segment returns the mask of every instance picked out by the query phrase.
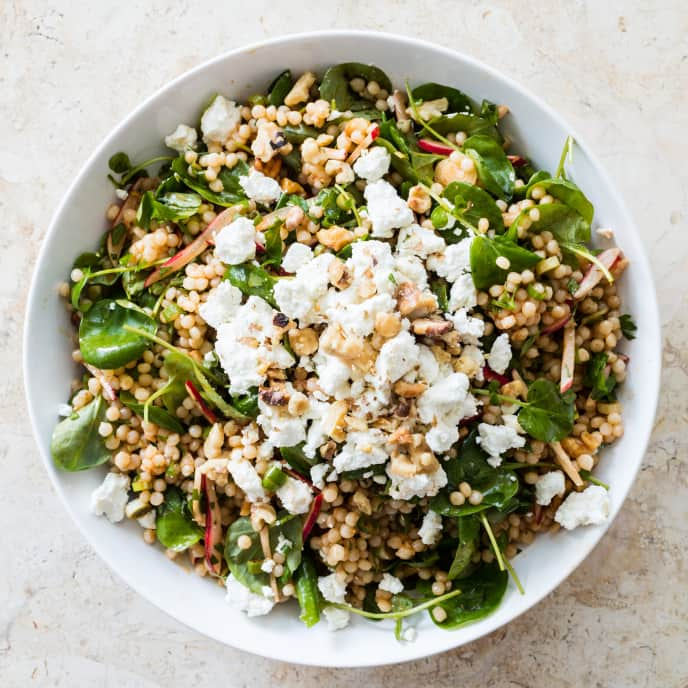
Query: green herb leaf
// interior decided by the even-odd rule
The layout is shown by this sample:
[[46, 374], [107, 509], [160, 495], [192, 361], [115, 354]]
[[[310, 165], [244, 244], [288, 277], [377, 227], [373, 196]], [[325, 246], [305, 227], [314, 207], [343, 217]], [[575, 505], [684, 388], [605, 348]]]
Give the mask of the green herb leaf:
[[572, 432], [575, 415], [575, 393], [570, 390], [564, 394], [560, 393], [556, 384], [549, 380], [539, 378], [529, 386], [527, 402], [518, 415], [518, 420], [523, 429], [533, 438], [546, 442], [560, 441]]
[[[150, 404], [147, 413], [149, 421], [161, 427], [182, 435], [185, 431], [185, 426], [173, 415], [163, 408]], [[125, 391], [120, 391], [119, 398], [122, 403], [136, 413], [140, 418], [144, 419], [145, 405], [137, 401], [133, 395]]]
[[186, 497], [178, 487], [171, 485], [165, 492], [165, 502], [157, 509], [156, 528], [156, 535], [159, 542], [168, 549], [178, 552], [184, 551], [202, 539], [204, 533], [203, 529], [194, 522], [190, 513]]
[[203, 172], [199, 169], [190, 171], [183, 155], [173, 160], [171, 167], [178, 180], [182, 182], [190, 189], [194, 191], [204, 199], [216, 205], [227, 207], [235, 205], [246, 200], [246, 196], [239, 182], [239, 177], [248, 175], [248, 167], [244, 161], [239, 160], [233, 168], [222, 167], [217, 178], [223, 183], [224, 191], [216, 192], [211, 190]]
[[[509, 271], [520, 272], [535, 265], [541, 260], [538, 255], [518, 245], [504, 236], [499, 235], [492, 239], [486, 236], [476, 236], [473, 240], [470, 250], [470, 260], [473, 280], [475, 285], [478, 289], [486, 289], [495, 284], [503, 284]], [[496, 261], [499, 256], [504, 256], [509, 260], [510, 266], [507, 270], [501, 268], [496, 265]]]
[[502, 214], [493, 198], [485, 191], [479, 187], [461, 182], [451, 182], [444, 190], [441, 195], [449, 200], [455, 207], [462, 217], [476, 228], [481, 218], [486, 218], [489, 222], [489, 228], [500, 234], [504, 232], [504, 226]]
[[479, 544], [480, 522], [477, 516], [473, 515], [469, 515], [458, 518], [458, 543], [452, 563], [447, 574], [448, 580], [453, 580], [464, 574], [469, 567], [473, 556]]
[[616, 377], [610, 369], [608, 365], [608, 354], [601, 352], [593, 355], [587, 363], [583, 381], [583, 385], [591, 390], [591, 397], [597, 401], [612, 402], [616, 400], [615, 390], [617, 383]]
[[385, 73], [377, 67], [360, 63], [352, 62], [335, 65], [327, 69], [320, 84], [320, 97], [327, 101], [335, 103], [337, 109], [342, 111], [347, 110], [357, 111], [370, 108], [371, 100], [362, 99], [350, 88], [350, 81], [355, 78], [362, 78], [367, 82], [374, 81], [378, 83], [381, 88], [391, 93], [393, 89], [391, 82]]
[[277, 107], [283, 105], [284, 99], [290, 91], [293, 85], [293, 81], [290, 69], [288, 69], [280, 73], [273, 81], [268, 88], [268, 104]]
[[632, 340], [636, 338], [637, 326], [634, 321], [631, 315], [627, 314], [622, 314], [619, 319], [622, 332], [623, 336], [628, 340]]
[[480, 184], [488, 191], [494, 195], [508, 201], [512, 197], [515, 178], [514, 168], [500, 144], [488, 136], [484, 135], [473, 135], [466, 140], [463, 146], [464, 153], [473, 159], [476, 166]]
[[[592, 204], [583, 193], [573, 182], [563, 179], [553, 179], [541, 179], [529, 182], [526, 194], [528, 198], [532, 198], [532, 193], [535, 188], [542, 188], [545, 192], [561, 201], [561, 203], [576, 211], [585, 221], [588, 225], [592, 224], [594, 213], [594, 208]], [[551, 204], [536, 206], [541, 210]]]
[[446, 312], [448, 311], [448, 283], [442, 278], [438, 278], [430, 281], [430, 289], [437, 299], [438, 306], [441, 311]]
[[247, 296], [254, 295], [262, 298], [275, 308], [277, 308], [273, 290], [278, 280], [262, 268], [249, 263], [243, 263], [245, 264], [229, 266], [225, 274], [225, 278], [234, 286]]
[[281, 233], [282, 221], [276, 221], [273, 225], [264, 232], [265, 238], [265, 253], [260, 257], [261, 267], [272, 266], [278, 268], [281, 264], [283, 253], [283, 243], [281, 237]]
[[311, 627], [320, 621], [321, 599], [317, 584], [318, 577], [313, 560], [310, 555], [304, 554], [300, 565], [296, 571], [294, 576], [296, 592], [296, 596], [301, 610], [300, 619], [307, 627]]
[[429, 101], [446, 98], [448, 102], [447, 113], [453, 113], [472, 114], [472, 104], [470, 99], [462, 92], [454, 88], [433, 82], [429, 82], [418, 86], [412, 90], [412, 94], [414, 101]]
[[578, 211], [562, 203], [552, 203], [538, 206], [539, 219], [533, 222], [530, 217], [531, 208], [524, 209], [516, 218], [509, 229], [508, 236], [515, 240], [518, 236], [518, 228], [525, 219], [531, 222], [528, 233], [539, 233], [545, 231], [550, 231], [558, 242], [583, 243], [590, 241], [591, 233], [589, 222], [580, 215]]
[[281, 447], [279, 450], [283, 460], [294, 470], [305, 477], [309, 477], [311, 467], [321, 462], [316, 451], [314, 458], [309, 458], [304, 454], [303, 449], [304, 443], [290, 447]]
[[137, 222], [141, 227], [148, 228], [152, 220], [158, 220], [174, 222], [187, 219], [197, 213], [202, 202], [201, 195], [194, 193], [171, 192], [160, 195], [147, 190], [143, 195], [137, 211]]
[[441, 116], [432, 120], [428, 124], [438, 133], [445, 136], [449, 133], [465, 132], [467, 136], [484, 135], [498, 142], [502, 142], [502, 137], [495, 125], [488, 120], [478, 116], [467, 114], [458, 113]]

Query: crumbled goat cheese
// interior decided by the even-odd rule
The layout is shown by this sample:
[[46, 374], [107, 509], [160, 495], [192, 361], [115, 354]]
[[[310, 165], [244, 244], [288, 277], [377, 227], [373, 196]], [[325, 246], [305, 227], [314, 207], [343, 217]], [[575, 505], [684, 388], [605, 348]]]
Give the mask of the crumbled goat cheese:
[[273, 570], [276, 564], [273, 559], [268, 558], [263, 561], [260, 568], [264, 572], [270, 574]]
[[579, 526], [602, 524], [609, 516], [610, 504], [607, 492], [602, 486], [591, 485], [582, 492], [572, 492], [563, 502], [555, 514], [555, 521], [568, 530], [572, 530]]
[[65, 418], [71, 416], [74, 411], [71, 404], [65, 403], [60, 403], [57, 408], [57, 412], [59, 417]]
[[241, 304], [242, 294], [240, 290], [227, 281], [222, 281], [219, 285], [210, 291], [206, 301], [200, 304], [199, 309], [199, 313], [205, 322], [213, 328], [218, 329], [220, 325], [230, 322]]
[[299, 320], [302, 325], [324, 322], [324, 312], [320, 310], [319, 300], [327, 293], [329, 282], [328, 268], [335, 257], [330, 253], [325, 253], [318, 256], [298, 269], [294, 277], [281, 279], [274, 287], [274, 297], [281, 311], [290, 318]]
[[382, 238], [392, 238], [394, 229], [404, 227], [413, 223], [414, 219], [413, 211], [408, 207], [403, 199], [399, 197], [394, 186], [383, 180], [367, 184], [364, 193], [367, 204], [367, 211], [373, 227], [371, 236]]
[[389, 592], [393, 594], [397, 594], [402, 592], [404, 588], [402, 581], [398, 578], [388, 573], [384, 573], [382, 578], [378, 586], [380, 590]]
[[243, 263], [254, 258], [256, 254], [256, 230], [252, 221], [244, 217], [239, 217], [218, 232], [215, 238], [215, 254], [224, 264], [235, 265]]
[[445, 279], [450, 282], [456, 281], [461, 275], [470, 271], [470, 249], [472, 242], [472, 238], [466, 238], [457, 243], [447, 246], [444, 252], [429, 256], [426, 262], [428, 269], [432, 270]]
[[363, 153], [353, 165], [353, 169], [357, 176], [370, 182], [375, 182], [379, 180], [388, 172], [391, 161], [391, 155], [383, 146], [374, 146]]
[[379, 377], [384, 381], [395, 382], [412, 369], [418, 365], [420, 353], [414, 338], [409, 332], [402, 331], [394, 337], [386, 341], [380, 350], [376, 364], [376, 370]]
[[278, 533], [278, 539], [277, 544], [275, 548], [275, 552], [284, 554], [293, 547], [293, 542], [285, 537], [282, 533]]
[[478, 318], [469, 316], [465, 308], [461, 308], [454, 314], [446, 317], [454, 324], [454, 327], [461, 337], [462, 342], [469, 344], [478, 344], [478, 339], [484, 335], [485, 322]]
[[302, 267], [313, 259], [313, 252], [311, 248], [305, 244], [298, 242], [294, 242], [288, 248], [282, 260], [281, 266], [283, 270], [289, 273], [296, 273], [298, 269]]
[[438, 378], [440, 371], [440, 366], [435, 356], [430, 348], [425, 345], [419, 345], [419, 369], [418, 371], [420, 379], [430, 384], [434, 383]]
[[128, 492], [130, 484], [130, 478], [126, 475], [115, 473], [108, 473], [101, 485], [92, 493], [90, 505], [92, 513], [98, 516], [105, 515], [110, 522], [115, 523], [123, 520], [125, 513], [125, 509], [128, 499]]
[[263, 174], [255, 169], [251, 169], [248, 176], [239, 176], [239, 183], [244, 190], [248, 198], [262, 204], [269, 204], [275, 202], [280, 198], [282, 191], [278, 182], [274, 179]]
[[428, 275], [422, 262], [418, 257], [408, 254], [404, 254], [395, 257], [394, 266], [394, 276], [397, 284], [404, 282], [411, 282], [417, 286], [421, 291], [426, 291], [428, 284]]
[[318, 352], [313, 358], [320, 388], [327, 394], [337, 399], [343, 399], [350, 396], [350, 381], [352, 374], [351, 366], [346, 364], [336, 357], [331, 355]]
[[433, 511], [428, 511], [425, 515], [421, 526], [418, 532], [419, 535], [423, 544], [430, 546], [436, 544], [440, 537], [443, 527], [441, 515]]
[[309, 486], [303, 481], [288, 477], [286, 481], [283, 485], [279, 487], [276, 493], [282, 504], [287, 511], [292, 514], [302, 514], [308, 512], [313, 498], [312, 492]]
[[327, 576], [322, 576], [318, 578], [317, 585], [323, 597], [326, 601], [338, 604], [343, 604], [347, 601], [345, 600], [346, 592], [346, 584], [340, 581], [336, 573], [333, 573]]
[[502, 459], [501, 455], [510, 449], [515, 448], [520, 448], [525, 446], [525, 438], [520, 436], [513, 428], [505, 425], [492, 425], [485, 423], [480, 423], [478, 427], [479, 437], [475, 440], [489, 456], [488, 463], [495, 468], [501, 465]]
[[512, 351], [508, 334], [504, 333], [497, 337], [493, 343], [490, 351], [488, 355], [488, 363], [490, 368], [495, 372], [501, 374], [505, 374], [512, 357]]
[[138, 524], [143, 528], [153, 530], [157, 528], [156, 524], [157, 520], [156, 515], [156, 509], [152, 509], [145, 514], [137, 519]]
[[408, 642], [414, 642], [417, 637], [417, 632], [415, 628], [407, 627], [402, 630], [401, 635], [402, 640]]
[[422, 227], [417, 224], [413, 224], [404, 228], [399, 231], [396, 249], [399, 254], [411, 254], [423, 258], [427, 258], [430, 254], [441, 253], [446, 250], [446, 244], [443, 238], [436, 234], [433, 230]]
[[115, 195], [121, 200], [126, 200], [129, 196], [129, 192], [125, 189], [121, 189], [117, 188], [119, 189], [115, 189]]
[[563, 495], [565, 488], [565, 477], [562, 471], [557, 470], [546, 473], [540, 476], [535, 484], [536, 498], [536, 503], [542, 506], [548, 506], [554, 497]]
[[326, 606], [322, 611], [327, 623], [328, 630], [332, 632], [345, 628], [350, 623], [350, 612], [346, 610], [330, 606]]
[[201, 120], [201, 129], [204, 141], [209, 142], [224, 143], [232, 132], [238, 127], [241, 121], [241, 110], [234, 101], [229, 100], [218, 94], [213, 101], [203, 114]]
[[244, 612], [250, 617], [268, 614], [274, 606], [274, 600], [266, 596], [252, 592], [230, 574], [226, 580], [226, 595], [225, 599], [228, 604], [237, 609]]
[[393, 313], [396, 306], [396, 301], [391, 295], [384, 293], [375, 295], [359, 303], [352, 303], [328, 308], [327, 314], [329, 321], [340, 325], [345, 332], [362, 336], [368, 336], [373, 332], [377, 315], [381, 313]]
[[504, 425], [511, 428], [519, 434], [525, 434], [524, 430], [521, 426], [518, 420], [518, 416], [515, 414], [510, 414], [504, 413], [504, 407], [502, 407], [502, 421]]
[[265, 492], [263, 488], [261, 479], [254, 467], [248, 460], [242, 459], [232, 459], [230, 458], [227, 463], [228, 470], [237, 486], [244, 492], [248, 501], [253, 502], [257, 501], [265, 497]]
[[345, 443], [338, 454], [333, 458], [333, 465], [339, 473], [346, 471], [355, 470], [384, 463], [388, 460], [389, 454], [385, 447], [386, 437], [380, 429], [368, 429], [370, 430], [349, 432]]
[[[256, 421], [265, 434], [268, 442], [275, 447], [292, 447], [304, 441], [306, 437], [306, 428], [307, 418], [304, 414], [297, 416], [289, 414], [286, 408], [274, 406], [266, 403], [260, 397], [258, 401], [259, 414]], [[287, 394], [293, 393], [293, 388], [290, 383], [287, 387]]]
[[184, 124], [179, 124], [172, 133], [165, 137], [165, 145], [170, 148], [178, 152], [182, 153], [195, 146], [198, 137], [195, 129]]
[[448, 482], [446, 474], [440, 466], [434, 473], [420, 473], [410, 477], [401, 477], [391, 472], [389, 465], [386, 470], [387, 474], [391, 481], [389, 493], [391, 498], [407, 501], [415, 497], [435, 496]]
[[320, 463], [310, 468], [310, 479], [314, 486], [321, 490], [325, 488], [325, 478], [332, 467], [327, 463]]
[[471, 309], [477, 305], [477, 291], [470, 273], [466, 273], [459, 276], [452, 285], [450, 290], [448, 302], [448, 308], [450, 312], [454, 312], [460, 308]]

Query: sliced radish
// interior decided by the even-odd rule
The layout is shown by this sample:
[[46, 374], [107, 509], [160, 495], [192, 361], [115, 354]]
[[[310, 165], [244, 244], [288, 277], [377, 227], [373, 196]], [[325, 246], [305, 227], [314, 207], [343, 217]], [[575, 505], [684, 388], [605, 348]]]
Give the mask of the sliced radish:
[[102, 371], [87, 363], [83, 363], [84, 366], [99, 383], [102, 389], [103, 395], [104, 398], [109, 401], [117, 401], [117, 395], [114, 389], [105, 376]]
[[283, 471], [290, 476], [308, 485], [312, 489], [317, 492], [317, 490], [311, 481], [296, 471], [291, 468], [285, 463], [282, 467]]
[[459, 426], [465, 426], [470, 424], [476, 420], [478, 420], [481, 416], [480, 414], [476, 414], [471, 416], [463, 418], [459, 421]]
[[322, 506], [323, 496], [321, 492], [315, 495], [303, 527], [302, 535], [304, 540], [307, 538], [315, 525]]
[[264, 245], [257, 241], [255, 242], [256, 248], [256, 254], [261, 255], [265, 254], [266, 250]]
[[181, 269], [198, 257], [206, 248], [214, 242], [214, 235], [223, 228], [232, 222], [243, 207], [243, 205], [237, 205], [227, 208], [222, 212], [189, 244], [169, 259], [148, 276], [144, 283], [144, 287], [148, 287], [168, 275]]
[[353, 164], [360, 156], [363, 150], [367, 149], [380, 134], [380, 127], [376, 124], [372, 124], [368, 127], [367, 134], [365, 137], [352, 152], [347, 159], [348, 164]]
[[563, 347], [561, 367], [560, 390], [562, 394], [569, 390], [573, 384], [573, 380], [575, 364], [575, 323], [571, 320], [565, 327], [563, 339]]
[[[577, 290], [572, 297], [577, 300], [584, 298], [594, 289], [601, 280], [604, 274], [600, 267], [595, 263], [591, 263]], [[617, 248], [611, 248], [604, 251], [597, 256], [597, 260], [608, 270], [611, 270], [614, 265], [621, 257], [621, 250]]]
[[573, 315], [570, 312], [569, 314], [557, 321], [541, 331], [541, 334], [550, 334], [555, 332], [565, 327]]
[[527, 164], [528, 161], [524, 158], [518, 155], [509, 155], [507, 156], [513, 167], [519, 167]]
[[204, 544], [205, 554], [205, 563], [209, 572], [214, 575], [219, 576], [222, 568], [222, 559], [216, 548], [223, 540], [222, 533], [221, 516], [220, 507], [217, 498], [214, 484], [203, 474], [201, 481], [201, 490], [206, 499], [205, 528]]
[[418, 139], [418, 145], [420, 149], [426, 152], [439, 155], [450, 155], [454, 150], [453, 148], [429, 139]]
[[189, 379], [185, 383], [186, 390], [198, 405], [203, 416], [212, 424], [216, 423], [218, 421], [217, 417], [214, 413], [208, 406], [195, 386]]
[[497, 380], [501, 386], [507, 384], [512, 381], [506, 375], [500, 374], [494, 371], [486, 364], [483, 368], [483, 377], [488, 381]]
[[379, 125], [375, 124], [371, 129], [370, 131], [370, 135], [373, 141], [380, 136], [380, 129]]

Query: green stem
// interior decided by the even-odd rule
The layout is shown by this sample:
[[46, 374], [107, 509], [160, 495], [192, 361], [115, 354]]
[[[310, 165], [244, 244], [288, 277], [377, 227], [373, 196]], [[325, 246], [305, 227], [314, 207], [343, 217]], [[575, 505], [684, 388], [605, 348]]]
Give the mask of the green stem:
[[559, 163], [554, 176], [557, 178], [566, 179], [565, 166], [566, 159], [572, 155], [573, 138], [570, 136], [568, 136], [565, 141], [562, 153], [560, 158]]
[[512, 404], [522, 407], [526, 407], [530, 405], [528, 402], [525, 402], [518, 399], [495, 393], [494, 393], [489, 390], [479, 388], [470, 389], [472, 394], [487, 396], [489, 396], [503, 403]]
[[533, 464], [522, 462], [505, 462], [501, 464], [498, 468], [508, 470], [515, 470], [529, 468], [533, 469], [540, 468], [558, 468], [557, 464], [546, 462], [540, 462]]
[[449, 200], [438, 195], [432, 191], [430, 187], [419, 181], [418, 185], [434, 200], [444, 209], [468, 229], [472, 231], [475, 235], [479, 234], [478, 229], [471, 223], [465, 219], [463, 215], [458, 212], [453, 204]]
[[504, 563], [509, 573], [513, 579], [516, 586], [521, 595], [525, 595], [525, 591], [517, 574], [515, 570], [507, 558], [504, 558]]
[[412, 615], [418, 612], [435, 606], [461, 594], [461, 589], [456, 589], [437, 597], [427, 600], [422, 603], [407, 609], [395, 612], [370, 612], [344, 604], [333, 603], [328, 605], [340, 609], [345, 610], [366, 618], [382, 620], [387, 619], [401, 619]]
[[601, 271], [609, 283], [610, 284], [614, 283], [614, 278], [609, 269], [602, 264], [586, 247], [579, 245], [563, 242], [559, 245], [564, 249], [567, 250], [576, 255], [581, 257], [597, 266]]
[[407, 94], [409, 99], [409, 103], [413, 113], [413, 119], [438, 140], [444, 143], [455, 150], [460, 152], [461, 148], [436, 131], [421, 118], [418, 112], [416, 104], [411, 92], [408, 82], [405, 83]]
[[153, 401], [164, 394], [171, 383], [168, 382], [155, 392], [145, 401], [143, 410], [144, 410], [143, 416], [144, 422], [148, 423], [149, 408]]
[[486, 517], [484, 512], [480, 512], [480, 519], [486, 531], [495, 555], [500, 571], [504, 571], [505, 567], [503, 557], [491, 527]]
[[160, 156], [143, 162], [129, 170], [120, 180], [120, 185], [125, 186], [136, 174], [150, 165], [159, 162], [172, 160], [175, 158], [172, 156]]
[[351, 201], [351, 210], [356, 220], [358, 226], [361, 227], [361, 219], [359, 215], [355, 198], [343, 187], [339, 184], [335, 184], [335, 188], [339, 193], [344, 195], [347, 199]]
[[607, 490], [610, 489], [609, 485], [603, 482], [597, 478], [589, 471], [583, 470], [579, 470], [581, 477], [585, 480], [591, 483], [602, 487]]

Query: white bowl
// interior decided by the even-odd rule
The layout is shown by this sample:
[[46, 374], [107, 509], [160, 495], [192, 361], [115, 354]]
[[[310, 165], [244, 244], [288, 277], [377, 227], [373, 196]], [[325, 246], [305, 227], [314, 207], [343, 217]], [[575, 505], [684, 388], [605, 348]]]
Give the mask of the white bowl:
[[624, 203], [596, 159], [578, 138], [570, 173], [595, 205], [597, 224], [615, 229], [617, 241], [631, 261], [621, 283], [625, 311], [632, 313], [639, 326], [639, 338], [624, 345], [631, 358], [630, 374], [622, 390], [626, 434], [605, 452], [597, 475], [610, 485], [611, 517], [606, 525], [540, 537], [513, 562], [527, 592], [522, 597], [511, 584], [498, 611], [482, 621], [455, 631], [438, 630], [425, 615], [419, 622], [416, 642], [397, 643], [387, 622], [377, 624], [357, 619], [349, 629], [330, 634], [323, 623], [309, 630], [299, 622], [295, 608], [280, 608], [267, 617], [250, 619], [225, 605], [223, 589], [172, 564], [159, 549], [145, 545], [133, 524], [116, 526], [89, 513], [89, 495], [102, 477], [103, 470], [72, 474], [57, 471], [50, 458], [49, 445], [59, 403], [66, 401], [74, 371], [70, 357], [70, 324], [56, 286], [67, 278], [75, 255], [94, 248], [105, 228], [104, 209], [114, 198], [113, 189], [106, 177], [108, 157], [120, 150], [128, 152], [133, 160], [143, 160], [162, 150], [161, 139], [180, 122], [195, 123], [200, 105], [215, 91], [239, 99], [264, 89], [276, 74], [288, 66], [295, 74], [345, 61], [371, 62], [385, 70], [396, 84], [432, 81], [454, 85], [475, 98], [508, 104], [513, 114], [504, 122], [517, 150], [527, 153], [539, 167], [554, 170], [566, 135], [575, 133], [556, 113], [516, 83], [465, 55], [418, 40], [371, 32], [339, 31], [290, 36], [243, 48], [209, 61], [171, 82], [135, 110], [106, 139], [86, 163], [55, 214], [41, 251], [30, 292], [24, 342], [24, 373], [30, 416], [45, 465], [60, 497], [86, 538], [110, 567], [143, 596], [180, 621], [202, 633], [234, 647], [284, 661], [323, 666], [369, 666], [415, 659], [462, 645], [500, 627], [534, 605], [570, 575], [594, 547], [620, 509], [639, 468], [649, 438], [658, 394], [660, 366], [660, 329], [652, 279], [644, 251]]

